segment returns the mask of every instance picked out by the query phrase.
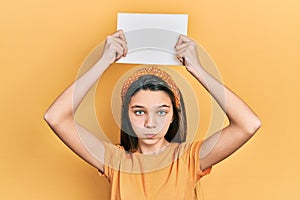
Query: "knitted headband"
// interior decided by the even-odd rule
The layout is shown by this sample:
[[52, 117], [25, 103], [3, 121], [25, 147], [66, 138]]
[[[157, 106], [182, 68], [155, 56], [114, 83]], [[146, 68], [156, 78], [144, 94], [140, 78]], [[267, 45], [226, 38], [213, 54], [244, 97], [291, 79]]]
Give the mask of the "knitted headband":
[[155, 66], [147, 66], [147, 67], [140, 69], [133, 74], [127, 79], [122, 88], [121, 93], [122, 102], [124, 102], [125, 96], [129, 87], [130, 87], [132, 83], [138, 80], [141, 76], [148, 75], [152, 75], [156, 76], [160, 78], [168, 84], [169, 88], [173, 93], [175, 97], [175, 99], [176, 107], [179, 108], [180, 106], [180, 94], [179, 90], [177, 86], [169, 74]]

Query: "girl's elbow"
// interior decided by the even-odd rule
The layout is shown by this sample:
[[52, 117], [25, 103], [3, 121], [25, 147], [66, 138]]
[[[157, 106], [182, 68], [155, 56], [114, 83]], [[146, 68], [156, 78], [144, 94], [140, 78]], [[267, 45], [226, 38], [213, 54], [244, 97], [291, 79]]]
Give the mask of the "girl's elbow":
[[46, 111], [43, 117], [43, 118], [49, 126], [53, 129], [55, 129], [62, 126], [63, 125], [70, 122], [74, 122], [74, 117], [72, 113], [63, 113], [53, 110], [49, 110], [47, 111]]
[[56, 123], [56, 117], [48, 111], [46, 111], [43, 117], [43, 118], [50, 127], [51, 125], [51, 127], [55, 125]]
[[260, 128], [262, 124], [261, 120], [257, 117], [253, 120], [252, 119], [251, 125], [248, 126], [247, 133], [251, 135], [254, 135]]
[[43, 117], [43, 118], [46, 122], [51, 128], [58, 126], [63, 120], [62, 116], [61, 116], [54, 111], [49, 110], [47, 111], [46, 111]]

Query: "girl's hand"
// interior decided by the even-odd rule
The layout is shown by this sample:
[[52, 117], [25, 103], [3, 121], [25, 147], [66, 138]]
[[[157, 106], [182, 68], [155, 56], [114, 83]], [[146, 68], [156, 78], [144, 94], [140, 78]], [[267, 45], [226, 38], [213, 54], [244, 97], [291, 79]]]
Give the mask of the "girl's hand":
[[183, 64], [190, 73], [195, 74], [195, 73], [200, 66], [201, 69], [201, 65], [199, 59], [197, 48], [197, 44], [192, 40], [186, 36], [181, 34], [175, 46], [175, 48], [177, 51], [177, 57], [179, 61]]
[[105, 44], [103, 51], [102, 58], [103, 59], [110, 64], [118, 60], [122, 57], [124, 56], [125, 57], [128, 51], [127, 44], [125, 37], [125, 36], [122, 30], [119, 30], [111, 35], [107, 36]]

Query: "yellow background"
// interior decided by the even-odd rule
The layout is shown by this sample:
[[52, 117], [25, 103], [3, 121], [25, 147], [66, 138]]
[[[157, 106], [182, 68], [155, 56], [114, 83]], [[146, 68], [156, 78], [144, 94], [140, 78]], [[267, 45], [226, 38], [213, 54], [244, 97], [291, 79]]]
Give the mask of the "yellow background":
[[225, 84], [241, 96], [256, 112], [264, 123], [256, 136], [232, 156], [214, 167], [212, 174], [201, 180], [205, 199], [210, 200], [247, 200], [260, 199], [267, 200], [300, 199], [300, 176], [299, 118], [299, 99], [300, 33], [300, 0], [256, 0], [248, 1], [232, 0], [228, 1], [214, 0], [199, 1], [167, 0], [81, 0], [40, 1], [36, 0], [18, 1], [1, 1], [0, 12], [0, 87], [1, 95], [0, 111], [1, 134], [0, 145], [0, 199], [51, 199], [60, 200], [71, 199], [76, 200], [109, 199], [109, 186], [104, 178], [97, 176], [97, 171], [77, 157], [53, 134], [42, 119], [44, 111], [62, 90], [74, 80], [78, 69], [87, 54], [109, 34], [115, 31], [117, 12], [174, 13], [189, 13], [189, 26], [188, 35], [204, 46], [219, 68]]

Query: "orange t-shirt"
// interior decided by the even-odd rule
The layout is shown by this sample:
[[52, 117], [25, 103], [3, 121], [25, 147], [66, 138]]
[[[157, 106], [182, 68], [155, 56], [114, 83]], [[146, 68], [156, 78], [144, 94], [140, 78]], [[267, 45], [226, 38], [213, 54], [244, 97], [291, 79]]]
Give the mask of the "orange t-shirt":
[[146, 155], [139, 153], [129, 153], [110, 143], [105, 143], [105, 160], [104, 171], [100, 173], [107, 178], [111, 185], [111, 200], [165, 200], [190, 200], [194, 199], [196, 182], [202, 177], [210, 172], [211, 168], [201, 171], [200, 168], [200, 164], [199, 153], [202, 142], [190, 143], [192, 144], [184, 143], [180, 144], [176, 143], [171, 143], [164, 151], [157, 155]]

